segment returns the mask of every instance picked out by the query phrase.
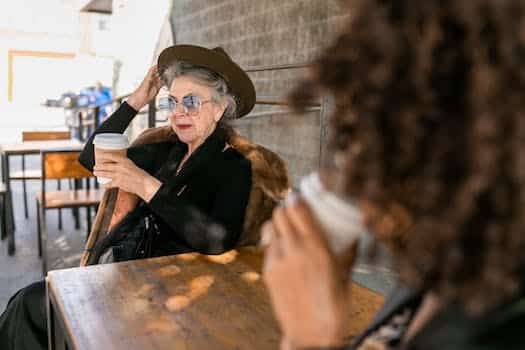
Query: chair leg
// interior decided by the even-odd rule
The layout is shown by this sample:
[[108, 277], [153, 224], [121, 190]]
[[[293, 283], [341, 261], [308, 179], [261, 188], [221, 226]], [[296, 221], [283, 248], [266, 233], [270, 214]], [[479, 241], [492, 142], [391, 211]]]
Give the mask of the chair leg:
[[4, 205], [6, 209], [7, 214], [5, 215], [6, 221], [6, 231], [8, 246], [8, 255], [10, 256], [14, 255], [16, 250], [15, 241], [15, 229], [14, 212], [12, 203], [12, 199], [11, 194], [13, 193], [11, 192], [7, 194], [6, 193]]
[[77, 208], [72, 208], [73, 216], [74, 218], [75, 228], [77, 231], [80, 227], [79, 209]]
[[[78, 223], [79, 217], [78, 219], [79, 213], [79, 211], [77, 207], [73, 207], [72, 209], [71, 207], [71, 211], [75, 221], [75, 229], [78, 229], [79, 224]], [[74, 179], [68, 178], [68, 182], [69, 190], [73, 190], [77, 188], [74, 187]]]
[[60, 209], [58, 209], [58, 229], [61, 230], [63, 229], [62, 220], [62, 210]]
[[37, 219], [37, 232], [38, 252], [38, 256], [41, 257], [42, 257], [42, 232], [40, 212], [40, 205], [37, 199], [36, 203]]
[[6, 238], [7, 234], [7, 218], [8, 212], [6, 209], [6, 205], [5, 194], [1, 194], [0, 213], [0, 224], [1, 226], [0, 239], [3, 240]]
[[27, 219], [29, 218], [28, 209], [27, 189], [26, 179], [22, 179], [23, 195], [24, 210], [25, 218]]
[[89, 207], [86, 207], [87, 223], [87, 227], [86, 242], [88, 238], [91, 231], [92, 222], [91, 213], [91, 207], [87, 206]]
[[[80, 229], [80, 209], [77, 207], [73, 209], [74, 211], [75, 229], [78, 230]], [[74, 179], [73, 182], [74, 186], [74, 190], [78, 190], [79, 186], [79, 181], [78, 179]]]
[[[27, 186], [26, 179], [24, 178], [22, 178], [23, 196], [24, 210], [25, 218], [27, 219], [29, 218], [28, 211], [27, 191]], [[25, 161], [25, 157], [26, 156], [22, 155], [22, 173], [24, 177], [25, 175], [26, 168]]]
[[[62, 209], [59, 208], [58, 211], [58, 229], [61, 230], [62, 230], [63, 226], [62, 225]], [[57, 181], [57, 188], [60, 192], [61, 188], [61, 182], [59, 178]]]
[[39, 235], [41, 239], [42, 267], [43, 276], [45, 277], [47, 273], [48, 256], [47, 255], [48, 252], [47, 245], [48, 236], [47, 233], [45, 215], [45, 209], [39, 205], [38, 208], [38, 213], [39, 221], [38, 219], [39, 227]]
[[[9, 222], [8, 232], [8, 236], [11, 236], [10, 230], [15, 231], [16, 227], [13, 207], [12, 206], [12, 191], [8, 189], [11, 187], [7, 185], [11, 184], [10, 183], [10, 157], [4, 153], [1, 158], [2, 163], [3, 167], [2, 179], [6, 186], [8, 190], [6, 194], [5, 203], [8, 213], [9, 217], [8, 223]], [[12, 247], [9, 247], [8, 250], [11, 251]], [[13, 247], [14, 250], [14, 244]]]

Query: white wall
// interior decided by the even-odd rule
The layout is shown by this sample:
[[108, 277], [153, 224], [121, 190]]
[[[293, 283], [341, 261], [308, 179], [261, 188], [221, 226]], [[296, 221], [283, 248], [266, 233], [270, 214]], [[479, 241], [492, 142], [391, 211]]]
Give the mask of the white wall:
[[[101, 81], [104, 85], [116, 88], [113, 95], [120, 95], [132, 92], [142, 80], [147, 70], [156, 60], [159, 52], [164, 48], [173, 44], [173, 36], [169, 22], [172, 0], [113, 0], [113, 14], [109, 15], [79, 13], [88, 0], [9, 0], [9, 5], [3, 6], [0, 12], [0, 72], [8, 72], [8, 52], [14, 50], [22, 52], [34, 51], [47, 54], [41, 55], [19, 55], [14, 57], [12, 65], [12, 81], [13, 103], [7, 105], [8, 91], [8, 74], [0, 74], [0, 111], [13, 110], [14, 106], [38, 105], [46, 98], [56, 98], [65, 91], [78, 92], [82, 87], [93, 85], [95, 81]], [[138, 118], [131, 129], [133, 136], [146, 126], [146, 118]], [[115, 67], [120, 66], [115, 75]], [[0, 118], [6, 118], [5, 112]]]
[[[159, 34], [164, 23], [169, 19], [171, 3], [171, 0], [156, 0], [152, 1], [138, 0], [114, 0], [110, 34], [112, 46], [111, 55], [122, 63], [120, 74], [120, 79], [117, 88], [117, 94], [123, 94], [131, 92], [142, 80], [149, 67], [156, 61], [156, 51]], [[167, 45], [171, 45], [170, 41]]]
[[[0, 12], [0, 71], [0, 105], [8, 102], [9, 78], [12, 82], [13, 103], [39, 104], [45, 96], [50, 98], [57, 97], [64, 91], [78, 91], [82, 87], [93, 84], [98, 80], [111, 87], [113, 60], [110, 56], [100, 57], [96, 54], [96, 46], [87, 54], [81, 52], [81, 15], [87, 16], [79, 12], [80, 7], [77, 0], [18, 0], [9, 1], [9, 5], [3, 6]], [[9, 72], [9, 52], [17, 51], [15, 55], [11, 55], [13, 71]]]

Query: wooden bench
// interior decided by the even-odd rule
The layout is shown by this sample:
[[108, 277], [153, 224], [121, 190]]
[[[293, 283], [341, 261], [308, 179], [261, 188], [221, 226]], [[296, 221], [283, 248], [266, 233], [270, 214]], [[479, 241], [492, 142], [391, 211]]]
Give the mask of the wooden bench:
[[[127, 349], [279, 349], [280, 335], [261, 276], [262, 255], [251, 247], [217, 256], [208, 256], [192, 253], [173, 256], [53, 271], [49, 272], [47, 279], [49, 341], [52, 349], [80, 349]], [[351, 325], [348, 335], [353, 337], [367, 325], [384, 300], [381, 296], [357, 284], [352, 285], [352, 295]]]

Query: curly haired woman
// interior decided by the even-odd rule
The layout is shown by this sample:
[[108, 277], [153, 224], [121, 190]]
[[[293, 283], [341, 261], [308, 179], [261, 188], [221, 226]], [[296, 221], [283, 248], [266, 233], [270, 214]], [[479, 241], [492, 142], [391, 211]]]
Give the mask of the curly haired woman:
[[[331, 147], [334, 153], [337, 181], [330, 187], [332, 191], [359, 204], [366, 225], [379, 241], [387, 242], [397, 258], [403, 284], [393, 295], [371, 325], [349, 348], [354, 349], [525, 349], [525, 3], [521, 0], [424, 0], [346, 0], [345, 4], [350, 14], [343, 32], [315, 63], [310, 76], [291, 94], [292, 103], [298, 108], [315, 95], [328, 94], [334, 97], [336, 108], [331, 118]], [[344, 348], [343, 338], [348, 301], [345, 269], [338, 264], [307, 205], [298, 201], [276, 211], [265, 232], [272, 235], [265, 262], [265, 277], [277, 317], [283, 331], [283, 348]]]

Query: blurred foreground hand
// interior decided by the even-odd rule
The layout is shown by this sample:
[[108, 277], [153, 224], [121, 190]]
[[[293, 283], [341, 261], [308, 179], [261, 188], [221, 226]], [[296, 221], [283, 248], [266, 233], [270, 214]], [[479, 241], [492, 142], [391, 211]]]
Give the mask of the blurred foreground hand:
[[262, 241], [267, 243], [263, 271], [264, 280], [268, 288], [275, 315], [280, 324], [283, 335], [282, 348], [288, 349], [324, 347], [338, 347], [343, 345], [344, 332], [348, 329], [346, 322], [349, 309], [349, 270], [355, 256], [357, 244], [353, 244], [339, 260], [335, 258], [318, 223], [305, 202], [299, 199], [292, 204], [275, 209], [272, 219], [263, 226], [262, 233], [263, 237]]

